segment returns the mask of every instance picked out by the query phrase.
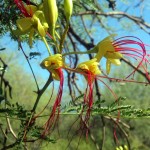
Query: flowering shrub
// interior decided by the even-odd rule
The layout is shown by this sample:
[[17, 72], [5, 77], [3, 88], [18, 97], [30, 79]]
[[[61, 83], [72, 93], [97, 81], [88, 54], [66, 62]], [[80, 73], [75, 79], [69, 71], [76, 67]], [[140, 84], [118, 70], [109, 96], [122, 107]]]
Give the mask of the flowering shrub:
[[[68, 114], [71, 112], [79, 115], [80, 124], [79, 129], [87, 138], [90, 131], [91, 127], [90, 121], [93, 114], [102, 114], [103, 116], [107, 116], [111, 118], [111, 113], [115, 112], [116, 117], [117, 118], [113, 119], [115, 125], [114, 128], [114, 136], [116, 141], [118, 142], [116, 130], [120, 121], [121, 115], [127, 115], [131, 110], [131, 106], [127, 105], [125, 106], [119, 105], [121, 100], [124, 98], [118, 97], [116, 93], [112, 90], [110, 86], [101, 79], [107, 79], [111, 81], [122, 82], [134, 82], [137, 84], [150, 84], [149, 67], [150, 62], [149, 59], [149, 54], [146, 48], [147, 45], [142, 42], [142, 40], [137, 37], [133, 36], [125, 36], [118, 38], [116, 34], [113, 34], [105, 38], [96, 45], [89, 50], [82, 52], [84, 51], [65, 52], [64, 49], [65, 45], [64, 43], [68, 34], [69, 36], [69, 22], [73, 12], [73, 0], [64, 0], [64, 7], [62, 7], [64, 15], [64, 29], [59, 28], [59, 22], [62, 18], [60, 16], [57, 6], [56, 0], [45, 0], [39, 5], [31, 5], [30, 1], [24, 2], [21, 0], [14, 0], [14, 4], [21, 13], [19, 17], [16, 21], [17, 29], [12, 31], [14, 36], [18, 37], [22, 35], [28, 35], [29, 41], [29, 46], [32, 47], [34, 37], [38, 34], [39, 38], [41, 38], [45, 44], [49, 55], [41, 62], [40, 66], [48, 71], [50, 75], [48, 81], [41, 90], [37, 84], [37, 98], [32, 110], [28, 115], [25, 115], [25, 122], [22, 123], [23, 129], [21, 132], [21, 138], [16, 142], [27, 142], [31, 140], [29, 140], [30, 130], [35, 129], [34, 126], [36, 122], [41, 113], [36, 113], [36, 109], [38, 104], [40, 104], [40, 99], [50, 83], [57, 81], [59, 82], [59, 88], [48, 119], [44, 125], [36, 132], [37, 134], [32, 137], [44, 140], [54, 141], [53, 140], [47, 139], [57, 124], [59, 120], [59, 115], [64, 113]], [[62, 95], [64, 91], [64, 83], [68, 82], [65, 76], [65, 71], [73, 74], [77, 74], [80, 76], [84, 76], [87, 87], [83, 96], [81, 93], [80, 98], [84, 100], [78, 105], [75, 104], [61, 110]], [[111, 102], [113, 104], [105, 108], [101, 106], [100, 101], [95, 101], [94, 90], [97, 85], [97, 82], [103, 83], [105, 86], [113, 96], [115, 102]], [[133, 67], [132, 71], [128, 73], [128, 75], [118, 79], [114, 77], [108, 76], [110, 73], [112, 65], [122, 67], [122, 61], [127, 61]], [[86, 60], [81, 59], [78, 61], [82, 62], [78, 64], [73, 68], [70, 64], [69, 66], [65, 60], [72, 55], [76, 55], [80, 56], [82, 54], [90, 54], [91, 58]], [[143, 72], [147, 81], [137, 81], [133, 79], [135, 74], [139, 70]], [[140, 113], [137, 109], [137, 111], [133, 111], [134, 115], [149, 116], [149, 114], [146, 110], [144, 115], [143, 109]], [[105, 70], [101, 70], [100, 65], [103, 58], [106, 59], [106, 66]], [[18, 113], [23, 111], [21, 107], [20, 109], [17, 109]], [[5, 83], [3, 76], [1, 76], [1, 81]], [[20, 47], [24, 54], [23, 48], [20, 42]], [[120, 145], [115, 149], [123, 149]], [[53, 52], [50, 48], [50, 45], [54, 47]], [[125, 144], [124, 149], [129, 149]], [[73, 104], [75, 101], [74, 97]], [[10, 85], [7, 86], [10, 88]], [[3, 69], [0, 71], [4, 71]]]

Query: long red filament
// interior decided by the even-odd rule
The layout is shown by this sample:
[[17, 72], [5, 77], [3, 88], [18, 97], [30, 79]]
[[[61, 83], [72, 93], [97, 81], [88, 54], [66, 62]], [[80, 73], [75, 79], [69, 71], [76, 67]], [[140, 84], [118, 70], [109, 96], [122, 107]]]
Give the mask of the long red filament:
[[17, 6], [21, 12], [25, 17], [32, 17], [32, 13], [28, 13], [22, 1], [23, 0], [14, 0], [14, 2]]
[[83, 118], [81, 113], [81, 128], [82, 130], [86, 129], [86, 137], [88, 137], [89, 127], [89, 122], [91, 114], [91, 112], [93, 104], [93, 88], [95, 77], [95, 75], [90, 71], [86, 71], [86, 73], [84, 74], [86, 77], [87, 81], [87, 85], [86, 94], [84, 96], [84, 104], [82, 112], [83, 114], [84, 109], [86, 109], [86, 113], [85, 114]]
[[44, 126], [44, 130], [42, 134], [41, 135], [42, 139], [43, 138], [49, 133], [51, 128], [54, 126], [57, 121], [57, 120], [59, 117], [60, 109], [61, 101], [62, 97], [63, 89], [64, 78], [63, 73], [61, 68], [60, 68], [56, 70], [60, 78], [60, 82], [59, 89], [55, 102], [53, 106], [52, 111], [48, 120], [45, 124]]
[[[114, 130], [113, 134], [116, 142], [118, 142], [118, 140], [116, 131], [117, 125], [119, 121], [120, 117], [120, 110], [118, 110], [118, 115], [116, 119], [116, 122], [114, 126]], [[100, 79], [100, 76], [97, 76], [97, 79], [101, 81], [109, 90], [111, 92], [115, 99], [118, 104], [119, 107], [119, 105], [118, 96], [114, 93], [112, 89], [103, 81]]]
[[[114, 47], [116, 52], [119, 52], [123, 54], [131, 57], [137, 60], [138, 60], [139, 57], [141, 59], [136, 67], [126, 78], [128, 78], [132, 75], [134, 75], [134, 73], [138, 70], [141, 65], [142, 67], [143, 62], [148, 63], [149, 63], [148, 59], [145, 57], [149, 56], [147, 55], [144, 43], [138, 38], [133, 36], [124, 36], [126, 37], [122, 37], [117, 39], [112, 42], [112, 43]], [[141, 49], [137, 48], [127, 47], [124, 45], [137, 45], [141, 47]], [[133, 40], [131, 39], [128, 38], [133, 38]], [[148, 74], [147, 71], [146, 74]]]

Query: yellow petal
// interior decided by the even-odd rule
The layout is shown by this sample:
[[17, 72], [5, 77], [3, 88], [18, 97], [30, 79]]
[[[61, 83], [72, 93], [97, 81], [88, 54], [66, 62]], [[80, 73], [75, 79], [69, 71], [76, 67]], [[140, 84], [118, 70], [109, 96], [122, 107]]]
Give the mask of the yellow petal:
[[33, 23], [31, 18], [27, 17], [29, 18], [23, 18], [19, 19], [16, 21], [17, 23], [18, 28], [23, 32], [25, 32], [29, 31], [32, 27]]
[[64, 66], [63, 59], [62, 60], [62, 55], [60, 54], [57, 54], [50, 56], [42, 61], [41, 66], [41, 67], [50, 70], [48, 71], [52, 70], [57, 69]]
[[98, 61], [99, 62], [106, 53], [106, 49], [101, 49], [99, 46], [98, 51], [95, 57]]
[[112, 41], [112, 37], [115, 35], [110, 35], [112, 36], [107, 37], [97, 44], [99, 45], [95, 46], [97, 47], [97, 51], [98, 51], [95, 57], [96, 58], [97, 58], [98, 63], [104, 55], [105, 55], [107, 51], [115, 52], [114, 45], [113, 47]]
[[47, 22], [43, 22], [43, 25], [46, 32], [47, 32], [48, 26]]
[[46, 60], [45, 62], [44, 60], [44, 65], [45, 67], [49, 67], [51, 64], [51, 62]]
[[118, 66], [122, 64], [121, 63], [119, 59], [108, 59], [110, 62]]
[[42, 63], [40, 64], [43, 69], [47, 69], [48, 71], [52, 73], [52, 75], [53, 79], [58, 80], [60, 80], [59, 73], [58, 75], [57, 69], [64, 66], [63, 59], [62, 60], [62, 55], [60, 54], [56, 54], [51, 56], [50, 56], [42, 61]]
[[43, 11], [38, 11], [34, 14], [36, 15], [37, 15], [37, 16], [40, 20], [40, 21], [43, 26], [45, 30], [46, 31], [47, 31], [49, 27], [47, 22], [46, 21]]
[[32, 47], [33, 39], [34, 33], [34, 29], [32, 29], [30, 30], [29, 39], [29, 46]]
[[121, 59], [123, 56], [121, 53], [117, 52], [107, 52], [104, 56], [107, 58], [117, 59]]
[[18, 36], [21, 35], [28, 33], [30, 30], [24, 31], [24, 32], [19, 29], [15, 30], [13, 30], [13, 34]]
[[37, 10], [37, 7], [33, 5], [25, 5], [25, 8], [29, 14], [33, 15]]
[[53, 79], [58, 80], [60, 80], [60, 78], [57, 72], [57, 71], [53, 70], [52, 73], [52, 75]]
[[42, 11], [36, 11], [33, 16], [32, 19], [34, 22], [35, 26], [36, 26], [38, 31], [40, 35], [40, 36], [44, 37], [46, 34], [47, 28], [48, 30], [48, 25], [45, 20], [44, 15]]
[[88, 66], [86, 64], [82, 63], [78, 65], [77, 68], [83, 70], [89, 70]]
[[109, 74], [110, 72], [111, 67], [111, 63], [108, 59], [106, 62], [106, 73]]
[[40, 35], [40, 36], [44, 37], [46, 34], [46, 33], [43, 26], [42, 25], [39, 19], [38, 18], [37, 28]]
[[93, 75], [97, 75], [101, 73], [100, 69], [98, 67], [98, 63], [96, 58], [90, 60], [79, 64], [76, 69], [83, 72], [89, 71], [93, 73]]

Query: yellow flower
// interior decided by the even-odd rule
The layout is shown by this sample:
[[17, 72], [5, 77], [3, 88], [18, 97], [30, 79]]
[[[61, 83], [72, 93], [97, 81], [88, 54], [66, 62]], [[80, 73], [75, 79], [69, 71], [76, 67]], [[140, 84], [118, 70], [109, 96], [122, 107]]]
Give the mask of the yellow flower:
[[[83, 129], [81, 128], [85, 129], [86, 127], [87, 131], [86, 129], [86, 135], [88, 135], [88, 130], [85, 125], [89, 125], [90, 115], [91, 117], [91, 112], [93, 104], [93, 92], [94, 82], [96, 78], [96, 75], [99, 75], [101, 72], [98, 66], [99, 63], [98, 63], [96, 58], [92, 59], [88, 61], [80, 63], [75, 70], [81, 74], [83, 74], [87, 82], [87, 90], [85, 91], [84, 98], [84, 106], [82, 110], [82, 112], [86, 109], [87, 108], [86, 112], [83, 118], [85, 118], [81, 120], [81, 127], [79, 128]], [[81, 113], [81, 114], [82, 116], [83, 114]]]
[[119, 66], [120, 65], [121, 65], [120, 59], [124, 56], [121, 53], [117, 52], [116, 53], [115, 47], [112, 42], [112, 37], [115, 35], [111, 35], [113, 36], [110, 36], [104, 39], [100, 42], [98, 44], [94, 49], [95, 50], [97, 50], [97, 53], [95, 57], [99, 63], [99, 61], [100, 61], [102, 57], [105, 57], [107, 60], [106, 64], [106, 68], [107, 74], [109, 74], [111, 66], [111, 63]]
[[59, 74], [57, 70], [58, 69], [63, 67], [64, 65], [63, 59], [61, 54], [56, 54], [51, 56], [50, 56], [42, 61], [42, 63], [40, 64], [43, 69], [47, 69], [48, 71], [52, 73], [53, 78], [56, 80], [60, 80]]
[[92, 59], [88, 61], [80, 63], [77, 67], [76, 70], [82, 73], [83, 73], [83, 74], [88, 82], [88, 78], [87, 74], [91, 74], [92, 76], [92, 81], [94, 79], [95, 75], [97, 75], [101, 74], [101, 72], [98, 66], [99, 63], [98, 63], [96, 58]]
[[19, 19], [15, 22], [17, 22], [18, 29], [14, 31], [14, 34], [19, 35], [20, 35], [24, 34], [29, 33], [29, 44], [31, 48], [32, 45], [32, 39], [35, 32], [36, 31], [38, 32], [41, 37], [45, 37], [46, 33], [48, 29], [48, 25], [45, 19], [44, 14], [41, 10], [37, 10], [39, 9], [35, 6], [31, 5], [26, 5], [25, 8], [27, 12], [31, 14], [31, 17], [27, 17]]

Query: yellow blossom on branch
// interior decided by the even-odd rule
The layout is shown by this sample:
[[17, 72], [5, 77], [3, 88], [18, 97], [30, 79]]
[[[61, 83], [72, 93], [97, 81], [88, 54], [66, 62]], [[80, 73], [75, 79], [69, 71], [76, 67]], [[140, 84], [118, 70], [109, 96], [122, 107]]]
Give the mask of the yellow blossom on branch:
[[144, 69], [148, 78], [149, 78], [148, 73], [148, 72], [145, 66], [143, 66], [143, 62], [145, 62], [146, 65], [149, 62], [147, 58], [148, 56], [146, 52], [145, 46], [143, 42], [138, 38], [133, 36], [126, 36], [113, 40], [113, 37], [116, 35], [112, 35], [108, 37], [107, 37], [96, 45], [92, 50], [93, 51], [96, 53], [97, 53], [95, 57], [99, 62], [103, 56], [104, 57], [107, 59], [106, 64], [106, 71], [108, 75], [109, 73], [111, 68], [111, 64], [117, 65], [117, 66], [121, 65], [120, 59], [124, 57], [125, 56], [129, 57], [135, 60], [137, 60], [138, 64], [134, 70], [127, 76], [127, 78], [134, 74], [139, 67], [142, 66]]
[[[88, 125], [89, 125], [90, 115], [91, 117], [91, 111], [93, 104], [93, 92], [94, 82], [96, 78], [96, 75], [99, 75], [101, 72], [98, 66], [99, 63], [98, 63], [96, 58], [95, 58], [93, 59], [92, 59], [88, 61], [80, 63], [77, 67], [76, 69], [77, 73], [78, 71], [81, 75], [82, 73], [87, 81], [87, 89], [84, 96], [84, 104], [82, 113], [83, 112], [86, 108], [86, 113], [83, 118], [81, 116], [81, 125], [80, 129], [83, 130], [86, 128], [86, 135], [88, 135], [88, 133], [89, 129], [85, 126]], [[84, 114], [80, 114], [82, 115]]]
[[124, 56], [120, 53], [115, 51], [115, 48], [112, 43], [112, 36], [108, 36], [110, 37], [107, 37], [100, 42], [99, 42], [95, 48], [97, 50], [97, 54], [96, 54], [95, 58], [97, 58], [98, 62], [103, 58], [101, 57], [105, 57], [107, 59], [106, 66], [106, 70], [107, 74], [109, 74], [111, 67], [111, 63], [115, 65], [119, 65], [117, 66], [121, 65], [120, 59]]
[[76, 70], [82, 73], [83, 73], [84, 77], [85, 75], [86, 80], [89, 80], [87, 78], [87, 74], [91, 74], [92, 76], [92, 81], [94, 79], [95, 75], [97, 75], [101, 74], [101, 72], [98, 66], [100, 64], [98, 63], [96, 58], [95, 58], [93, 59], [92, 59], [88, 61], [80, 63], [77, 67]]
[[59, 88], [57, 96], [53, 105], [52, 110], [50, 114], [49, 118], [45, 124], [44, 125], [44, 129], [42, 133], [41, 132], [41, 137], [43, 138], [51, 132], [51, 129], [55, 124], [58, 120], [59, 115], [60, 111], [61, 99], [62, 99], [63, 89], [64, 77], [62, 69], [63, 65], [64, 67], [63, 59], [61, 54], [57, 54], [50, 56], [42, 61], [41, 66], [43, 69], [47, 69], [48, 71], [52, 73], [52, 75], [53, 79], [58, 80], [59, 80]]
[[53, 78], [56, 80], [60, 80], [60, 79], [57, 69], [62, 68], [64, 66], [64, 62], [61, 54], [56, 54], [51, 56], [50, 56], [42, 61], [41, 66], [43, 69], [47, 69], [48, 71], [52, 73]]

